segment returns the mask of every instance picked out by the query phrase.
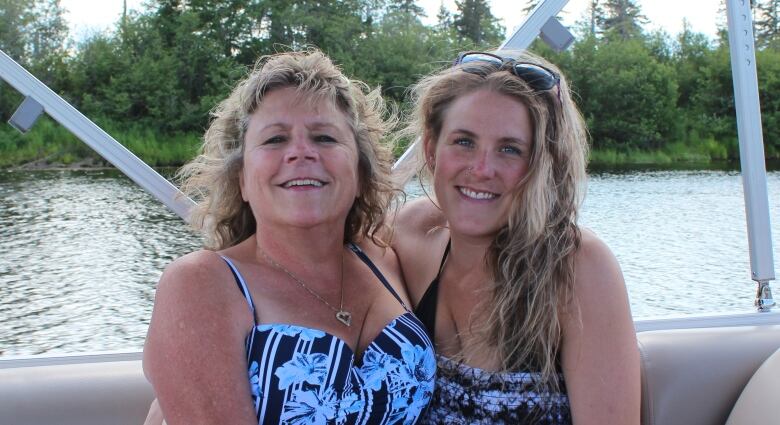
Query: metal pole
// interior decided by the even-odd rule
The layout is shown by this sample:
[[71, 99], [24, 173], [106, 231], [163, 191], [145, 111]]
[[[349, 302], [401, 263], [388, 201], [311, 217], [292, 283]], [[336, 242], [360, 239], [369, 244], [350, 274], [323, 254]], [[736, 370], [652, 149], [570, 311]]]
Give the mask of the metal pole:
[[0, 77], [21, 93], [43, 106], [45, 112], [121, 171], [137, 184], [151, 194], [186, 221], [195, 203], [177, 188], [72, 106], [3, 52], [0, 50]]
[[768, 281], [775, 279], [764, 152], [753, 33], [752, 15], [749, 0], [727, 0], [727, 9], [733, 85], [734, 89], [744, 193], [751, 267], [751, 278], [759, 284], [755, 304], [759, 311], [768, 311], [774, 305]]
[[546, 0], [539, 3], [526, 18], [515, 32], [502, 43], [498, 50], [512, 49], [519, 50], [525, 50], [534, 40], [539, 35], [542, 28], [548, 21], [552, 17], [556, 16], [568, 2], [568, 0]]

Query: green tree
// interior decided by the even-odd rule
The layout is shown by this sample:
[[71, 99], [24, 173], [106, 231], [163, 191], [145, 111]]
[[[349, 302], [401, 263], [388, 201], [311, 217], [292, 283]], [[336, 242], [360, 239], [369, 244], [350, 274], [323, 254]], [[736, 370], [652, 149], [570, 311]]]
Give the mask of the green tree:
[[766, 150], [767, 157], [771, 157], [776, 158], [780, 157], [780, 52], [774, 49], [768, 49], [756, 52], [756, 58], [761, 109], [763, 133], [763, 138]]
[[441, 0], [439, 8], [436, 16], [437, 22], [435, 29], [438, 31], [444, 31], [449, 30], [452, 26], [453, 22], [453, 18], [452, 14], [445, 6], [443, 0]]
[[605, 0], [604, 6], [606, 13], [606, 18], [603, 22], [604, 31], [609, 38], [617, 38], [622, 40], [626, 40], [639, 37], [642, 33], [641, 25], [647, 22], [647, 18], [642, 14], [639, 6], [632, 0]]
[[536, 8], [541, 1], [542, 0], [526, 0], [526, 6], [521, 10], [523, 11], [525, 15], [527, 15]]
[[504, 29], [492, 13], [486, 0], [456, 0], [457, 11], [454, 18], [453, 23], [460, 42], [466, 42], [472, 44], [474, 48], [496, 47], [502, 39]]
[[29, 6], [29, 2], [23, 2], [16, 0], [0, 0], [0, 48], [13, 59], [17, 61], [26, 61], [27, 36], [26, 29], [33, 17]]
[[414, 17], [418, 19], [422, 18], [426, 16], [425, 10], [417, 4], [416, 0], [390, 0], [387, 7], [389, 13], [397, 12], [403, 15], [410, 16]]
[[571, 75], [573, 80], [572, 84], [580, 100], [580, 105], [589, 126], [594, 147], [624, 150], [653, 150], [661, 147], [674, 135], [676, 120], [677, 85], [673, 68], [656, 60], [640, 40], [610, 43], [608, 48], [600, 48], [599, 41], [592, 37], [575, 46]]
[[780, 0], [765, 0], [758, 1], [754, 9], [756, 17], [754, 23], [756, 44], [760, 48], [764, 48], [769, 47], [777, 50], [780, 49]]
[[606, 19], [603, 6], [600, 0], [589, 0], [586, 12], [586, 21], [585, 21], [587, 32], [590, 36], [595, 36], [600, 33], [603, 25]]

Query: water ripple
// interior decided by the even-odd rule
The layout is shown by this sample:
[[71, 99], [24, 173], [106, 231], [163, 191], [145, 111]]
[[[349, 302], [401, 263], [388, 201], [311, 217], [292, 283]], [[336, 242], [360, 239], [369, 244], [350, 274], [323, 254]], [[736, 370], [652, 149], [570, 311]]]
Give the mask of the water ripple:
[[[0, 172], [0, 233], [3, 249], [0, 266], [0, 355], [13, 355], [131, 349], [141, 349], [151, 313], [155, 286], [165, 265], [177, 257], [200, 247], [201, 241], [175, 215], [116, 171], [56, 171], [52, 172]], [[592, 176], [580, 221], [607, 242], [620, 262], [629, 290], [634, 317], [712, 313], [751, 310], [754, 289], [750, 274], [741, 178], [736, 172], [708, 171], [666, 171], [662, 172], [601, 173]], [[780, 214], [780, 172], [769, 173], [770, 205], [774, 219]], [[778, 257], [780, 226], [773, 220], [774, 255]], [[410, 199], [421, 194], [418, 184], [409, 185]]]

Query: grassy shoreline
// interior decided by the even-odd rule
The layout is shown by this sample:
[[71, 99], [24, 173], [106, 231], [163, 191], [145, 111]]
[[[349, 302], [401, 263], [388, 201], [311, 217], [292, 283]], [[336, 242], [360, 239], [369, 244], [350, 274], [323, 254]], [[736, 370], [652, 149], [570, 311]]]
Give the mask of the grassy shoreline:
[[[9, 126], [0, 130], [0, 169], [38, 170], [43, 169], [69, 169], [111, 167], [107, 162], [64, 128], [45, 117], [28, 134], [22, 134]], [[727, 145], [710, 140], [689, 145], [674, 143], [668, 148], [650, 152], [646, 151], [610, 149], [594, 149], [590, 151], [589, 168], [597, 170], [657, 167], [662, 168], [709, 168], [732, 169], [738, 168], [738, 159], [729, 156]], [[201, 143], [201, 134], [162, 134], [152, 129], [139, 126], [123, 128], [110, 124], [101, 124], [105, 130], [137, 156], [152, 167], [179, 167], [195, 155]], [[769, 158], [769, 164], [776, 164], [780, 158]]]

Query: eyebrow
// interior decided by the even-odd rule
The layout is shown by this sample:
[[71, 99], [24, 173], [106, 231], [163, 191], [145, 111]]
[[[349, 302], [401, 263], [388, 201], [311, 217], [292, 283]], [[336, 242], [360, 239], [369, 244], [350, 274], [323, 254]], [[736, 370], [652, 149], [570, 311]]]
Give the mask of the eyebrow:
[[338, 131], [342, 131], [342, 129], [336, 125], [326, 122], [315, 122], [308, 125], [307, 124], [307, 128], [312, 129], [317, 129], [328, 128], [333, 129]]
[[[505, 142], [515, 143], [523, 145], [529, 145], [530, 143], [524, 139], [519, 137], [501, 137], [498, 141]], [[459, 133], [470, 137], [477, 138], [477, 134], [469, 130], [465, 129], [455, 129], [450, 132], [450, 134], [455, 134]]]
[[[319, 130], [325, 128], [332, 129], [338, 131], [342, 131], [342, 129], [335, 125], [327, 122], [315, 122], [305, 126], [310, 130]], [[260, 132], [265, 131], [271, 129], [277, 129], [286, 130], [292, 127], [288, 124], [280, 122], [276, 122], [267, 125], [259, 129]]]

